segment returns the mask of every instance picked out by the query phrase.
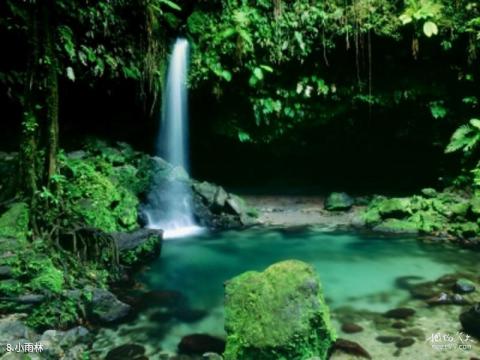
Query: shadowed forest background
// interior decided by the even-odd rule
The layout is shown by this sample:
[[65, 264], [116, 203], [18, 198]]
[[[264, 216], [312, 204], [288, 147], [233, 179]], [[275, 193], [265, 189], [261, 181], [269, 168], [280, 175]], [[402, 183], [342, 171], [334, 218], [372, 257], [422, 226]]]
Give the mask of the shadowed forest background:
[[[296, 183], [321, 186], [326, 191], [336, 187], [372, 191], [400, 191], [417, 189], [429, 184], [447, 185], [461, 170], [460, 157], [443, 154], [454, 130], [476, 115], [476, 103], [478, 67], [476, 61], [478, 4], [472, 2], [398, 1], [372, 1], [328, 2], [316, 6], [300, 1], [291, 3], [260, 1], [254, 5], [247, 2], [186, 2], [175, 5], [169, 2], [121, 2], [99, 3], [51, 2], [48, 24], [57, 65], [60, 144], [65, 148], [74, 147], [81, 136], [92, 135], [127, 141], [144, 151], [151, 151], [155, 138], [161, 85], [156, 83], [164, 66], [165, 57], [175, 35], [184, 34], [192, 41], [191, 107], [192, 175], [238, 186], [257, 186], [270, 183]], [[28, 31], [29, 5], [22, 2], [5, 2], [2, 39], [9, 51], [2, 57], [3, 98], [2, 145], [10, 149], [18, 148], [23, 108], [19, 105], [34, 38]], [[425, 34], [426, 23], [435, 25], [435, 32]]]

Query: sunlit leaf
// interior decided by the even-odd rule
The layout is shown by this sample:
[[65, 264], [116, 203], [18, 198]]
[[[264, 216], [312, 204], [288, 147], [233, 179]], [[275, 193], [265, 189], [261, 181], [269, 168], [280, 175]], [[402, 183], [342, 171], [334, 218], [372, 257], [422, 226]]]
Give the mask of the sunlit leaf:
[[424, 23], [423, 30], [425, 34], [427, 37], [431, 37], [438, 34], [438, 29], [437, 25], [433, 22], [432, 21], [428, 21]]
[[66, 73], [69, 80], [74, 81], [75, 81], [75, 75], [74, 71], [72, 67], [67, 67], [66, 69]]

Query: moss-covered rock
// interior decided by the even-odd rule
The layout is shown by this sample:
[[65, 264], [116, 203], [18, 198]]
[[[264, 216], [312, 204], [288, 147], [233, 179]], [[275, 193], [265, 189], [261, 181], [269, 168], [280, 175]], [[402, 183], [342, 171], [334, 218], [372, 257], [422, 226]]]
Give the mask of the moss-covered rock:
[[226, 313], [225, 326], [227, 337], [226, 349], [224, 356], [226, 360], [253, 360], [257, 359], [272, 360], [295, 360], [306, 359], [316, 356], [322, 359], [326, 359], [328, 350], [336, 336], [331, 324], [329, 311], [323, 297], [320, 282], [313, 268], [307, 264], [294, 260], [289, 260], [271, 266], [261, 273], [252, 271], [243, 274], [227, 282], [225, 292], [225, 309]]
[[348, 210], [353, 206], [354, 202], [354, 201], [348, 194], [344, 193], [333, 192], [325, 199], [325, 203], [324, 206], [326, 210], [331, 211], [343, 211]]
[[449, 190], [440, 193], [422, 190], [423, 196], [415, 195], [408, 198], [397, 198], [375, 197], [363, 212], [361, 216], [367, 226], [375, 230], [389, 233], [424, 234], [445, 237], [468, 238], [477, 236], [480, 232], [480, 202], [475, 195], [471, 199], [465, 194]]
[[411, 234], [415, 235], [418, 234], [419, 230], [418, 224], [411, 221], [402, 220], [398, 219], [387, 219], [376, 226], [372, 229], [375, 231], [394, 234]]
[[386, 218], [394, 218], [401, 219], [406, 217], [411, 214], [410, 204], [410, 200], [405, 198], [391, 198], [383, 201], [378, 204], [378, 211], [381, 217], [385, 219]]
[[127, 266], [132, 267], [140, 266], [154, 259], [160, 255], [162, 245], [163, 233], [161, 230], [145, 229], [141, 229], [128, 233], [116, 233], [112, 234], [117, 245], [120, 255], [120, 263]]
[[[139, 204], [139, 200], [133, 191], [125, 187], [123, 183], [117, 178], [113, 174], [121, 171], [105, 164], [99, 166], [95, 159], [69, 159], [64, 163], [69, 170], [70, 175], [65, 186], [65, 192], [69, 209], [73, 216], [79, 218], [89, 226], [100, 229], [106, 232], [123, 231], [133, 230], [138, 227], [137, 221], [138, 215], [137, 209]], [[123, 172], [127, 173], [133, 170], [128, 168], [123, 168]], [[129, 176], [124, 174], [123, 181]]]
[[25, 240], [28, 234], [29, 216], [29, 209], [26, 203], [20, 202], [19, 203], [15, 203], [10, 206], [7, 211], [0, 216], [0, 237], [15, 238], [21, 240]]

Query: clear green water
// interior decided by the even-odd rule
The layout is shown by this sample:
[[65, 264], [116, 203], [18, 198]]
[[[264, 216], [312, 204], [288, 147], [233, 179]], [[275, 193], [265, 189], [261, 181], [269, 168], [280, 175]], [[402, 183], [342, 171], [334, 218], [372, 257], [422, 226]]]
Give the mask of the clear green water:
[[[361, 310], [384, 311], [399, 305], [408, 298], [408, 293], [396, 286], [396, 279], [405, 276], [421, 277], [418, 281], [433, 280], [445, 274], [457, 272], [475, 265], [475, 254], [469, 251], [430, 244], [422, 244], [414, 239], [400, 238], [386, 238], [349, 233], [325, 232], [318, 229], [273, 229], [269, 228], [206, 234], [186, 239], [178, 239], [164, 242], [161, 256], [140, 278], [148, 291], [177, 290], [188, 299], [189, 308], [207, 311], [206, 315], [200, 320], [187, 323], [177, 320], [169, 320], [167, 329], [165, 322], [152, 320], [155, 304], [140, 314], [135, 325], [123, 330], [124, 335], [130, 333], [138, 340], [151, 342], [153, 347], [159, 347], [168, 351], [174, 351], [182, 336], [194, 333], [205, 333], [223, 336], [223, 282], [247, 270], [261, 270], [273, 263], [287, 259], [298, 259], [312, 264], [320, 276], [328, 303], [333, 310], [346, 306]], [[149, 335], [143, 336], [142, 331], [147, 331]]]

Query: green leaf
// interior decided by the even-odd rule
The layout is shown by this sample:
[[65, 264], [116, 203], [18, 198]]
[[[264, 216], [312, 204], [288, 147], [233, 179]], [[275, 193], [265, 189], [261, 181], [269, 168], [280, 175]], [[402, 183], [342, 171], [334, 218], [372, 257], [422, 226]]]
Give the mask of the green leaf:
[[74, 71], [72, 67], [67, 67], [66, 70], [66, 74], [69, 80], [74, 81], [75, 81], [75, 75]]
[[255, 77], [259, 80], [263, 80], [264, 76], [262, 69], [258, 67], [256, 67], [255, 69], [254, 67], [253, 73]]
[[430, 103], [430, 109], [432, 116], [436, 119], [440, 119], [445, 118], [445, 117], [447, 113], [447, 109], [443, 106], [443, 102], [439, 102], [438, 101]]
[[265, 65], [260, 65], [260, 68], [266, 71], [271, 73], [273, 72], [273, 68], [269, 66]]
[[224, 70], [221, 72], [221, 76], [228, 82], [230, 82], [232, 78], [232, 76], [231, 72], [227, 71], [228, 70]]
[[471, 125], [479, 130], [480, 130], [480, 120], [475, 118], [474, 118], [469, 121]]
[[473, 129], [470, 125], [462, 125], [455, 131], [445, 151], [447, 153], [451, 153], [457, 151], [461, 149], [465, 150], [472, 147]]
[[298, 45], [299, 45], [301, 50], [304, 51], [305, 49], [305, 44], [303, 40], [303, 37], [301, 33], [297, 31], [296, 30], [294, 34], [296, 41], [297, 39]]
[[431, 37], [438, 34], [438, 29], [437, 25], [433, 22], [432, 21], [428, 21], [424, 23], [423, 30], [425, 34], [427, 37]]
[[239, 130], [238, 133], [238, 138], [240, 142], [246, 142], [251, 141], [251, 139], [250, 135], [242, 130]]
[[165, 5], [169, 7], [174, 10], [181, 11], [181, 7], [179, 5], [172, 1], [168, 0], [160, 0], [160, 3]]
[[402, 14], [399, 18], [403, 25], [405, 25], [409, 23], [413, 20], [411, 16], [406, 14]]

